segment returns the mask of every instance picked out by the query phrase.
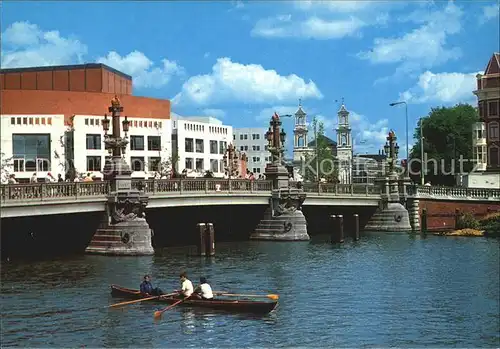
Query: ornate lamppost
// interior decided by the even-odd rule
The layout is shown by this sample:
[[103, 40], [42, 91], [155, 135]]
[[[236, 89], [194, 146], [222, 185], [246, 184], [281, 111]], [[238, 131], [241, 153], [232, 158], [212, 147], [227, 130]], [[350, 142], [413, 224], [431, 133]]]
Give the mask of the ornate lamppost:
[[281, 165], [285, 148], [284, 143], [285, 143], [286, 135], [284, 129], [281, 129], [282, 122], [280, 119], [279, 115], [275, 112], [271, 119], [269, 128], [265, 135], [268, 142], [268, 149], [272, 156], [272, 165]]
[[[144, 192], [132, 187], [131, 169], [122, 156], [128, 143], [127, 134], [129, 127], [129, 122], [126, 116], [124, 120], [120, 123], [120, 113], [124, 111], [119, 99], [115, 96], [108, 110], [111, 114], [112, 128], [112, 134], [108, 135], [110, 120], [105, 113], [102, 123], [105, 134], [104, 138], [105, 148], [113, 154], [111, 161], [106, 162], [104, 169], [104, 179], [110, 181], [110, 191], [107, 197], [105, 219], [97, 231], [86, 249], [87, 253], [93, 254], [116, 255], [150, 255], [154, 253], [151, 240], [151, 230], [145, 218], [145, 209], [149, 200]], [[126, 135], [121, 137], [121, 127]]]
[[397, 138], [394, 131], [392, 130], [391, 130], [386, 138], [387, 140], [386, 144], [384, 146], [384, 151], [387, 156], [387, 161], [389, 168], [389, 174], [392, 174], [394, 171], [394, 166], [397, 160], [397, 159], [399, 152], [399, 146], [396, 141], [397, 141]]
[[236, 169], [238, 164], [238, 158], [236, 154], [236, 150], [234, 145], [233, 144], [229, 144], [223, 155], [224, 169], [228, 174], [229, 179], [235, 176]]

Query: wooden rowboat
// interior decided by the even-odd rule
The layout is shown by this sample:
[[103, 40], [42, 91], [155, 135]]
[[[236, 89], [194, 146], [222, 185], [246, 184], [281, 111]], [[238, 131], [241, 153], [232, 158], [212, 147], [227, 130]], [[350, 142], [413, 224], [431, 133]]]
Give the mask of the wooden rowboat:
[[[278, 301], [262, 301], [240, 300], [219, 299], [217, 298], [212, 300], [189, 299], [179, 304], [179, 306], [197, 307], [241, 313], [267, 314], [274, 310], [277, 307]], [[111, 285], [111, 293], [113, 297], [117, 297], [131, 299], [138, 299], [143, 298], [139, 290], [131, 289], [115, 285]], [[153, 301], [166, 304], [172, 304], [180, 300], [178, 297], [166, 296]]]

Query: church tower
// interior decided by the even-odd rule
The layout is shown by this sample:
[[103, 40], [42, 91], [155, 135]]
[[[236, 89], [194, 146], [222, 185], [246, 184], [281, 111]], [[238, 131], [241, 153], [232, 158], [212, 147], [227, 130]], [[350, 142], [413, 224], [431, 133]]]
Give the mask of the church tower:
[[351, 129], [349, 123], [349, 113], [346, 109], [344, 104], [342, 100], [342, 104], [338, 112], [338, 126], [336, 130], [337, 134], [337, 158], [339, 162], [339, 180], [341, 184], [352, 184], [352, 140]]
[[308, 134], [306, 114], [303, 110], [301, 105], [301, 101], [299, 99], [299, 106], [297, 111], [295, 114], [295, 122], [293, 131], [294, 135], [293, 158], [293, 163], [300, 163], [305, 160], [305, 155], [308, 151]]

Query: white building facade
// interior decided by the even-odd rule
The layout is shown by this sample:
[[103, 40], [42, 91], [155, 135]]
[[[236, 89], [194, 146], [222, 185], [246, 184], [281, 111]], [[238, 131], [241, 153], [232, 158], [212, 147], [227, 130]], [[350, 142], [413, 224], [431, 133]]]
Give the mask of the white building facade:
[[[70, 162], [74, 164], [75, 170], [81, 175], [88, 175], [92, 177], [103, 178], [102, 172], [106, 159], [110, 155], [104, 146], [104, 131], [102, 125], [103, 116], [87, 115], [75, 115], [71, 118], [72, 125], [65, 124], [64, 115], [1, 115], [1, 145], [3, 178], [6, 173], [15, 175], [16, 179], [21, 182], [28, 181], [35, 173], [38, 179], [44, 179], [49, 172], [56, 178], [60, 175], [64, 178], [70, 166]], [[130, 125], [127, 136], [129, 141], [124, 156], [133, 171], [132, 177], [139, 178], [147, 178], [155, 176], [161, 169], [161, 163], [169, 160], [172, 151], [171, 140], [171, 120], [150, 118], [129, 117]]]
[[475, 163], [475, 167], [476, 165], [475, 171], [485, 171], [487, 166], [487, 152], [486, 131], [485, 122], [476, 122], [473, 126], [472, 144], [473, 148], [473, 156]]
[[226, 165], [223, 160], [224, 155], [228, 146], [233, 141], [233, 130], [232, 126], [223, 125], [222, 121], [209, 116], [198, 116], [186, 117], [171, 113], [172, 120], [172, 143], [173, 153], [177, 163], [176, 168], [178, 172], [186, 171], [189, 177], [198, 177], [203, 176], [206, 171], [211, 171], [215, 177], [223, 177]]
[[265, 135], [268, 130], [265, 128], [234, 128], [233, 141], [236, 148], [239, 151], [246, 154], [248, 159], [247, 168], [256, 175], [260, 174], [264, 174], [265, 170], [266, 164], [271, 161], [271, 156], [268, 150], [268, 142]]

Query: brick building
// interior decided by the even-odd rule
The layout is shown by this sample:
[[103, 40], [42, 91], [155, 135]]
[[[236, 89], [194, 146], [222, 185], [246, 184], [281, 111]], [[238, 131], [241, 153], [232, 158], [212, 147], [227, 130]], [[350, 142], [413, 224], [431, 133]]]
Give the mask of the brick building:
[[487, 164], [485, 171], [500, 172], [500, 53], [494, 53], [489, 61], [484, 74], [477, 74], [477, 89], [474, 93], [478, 99], [478, 104], [479, 116], [485, 124], [486, 138]]
[[38, 178], [44, 178], [48, 172], [64, 175], [68, 169], [68, 162], [72, 161], [77, 171], [81, 173], [90, 172], [98, 177], [102, 176], [101, 172], [107, 155], [103, 142], [104, 133], [101, 122], [115, 93], [119, 97], [124, 108], [124, 113], [130, 121], [129, 142], [125, 156], [134, 171], [133, 177], [145, 177], [156, 171], [159, 163], [171, 155], [171, 137], [170, 100], [132, 96], [132, 78], [125, 74], [103, 64], [84, 64], [80, 65], [6, 69], [0, 70], [0, 111], [2, 160], [9, 159], [7, 168], [1, 169], [15, 174], [18, 179], [27, 181], [35, 172]]

